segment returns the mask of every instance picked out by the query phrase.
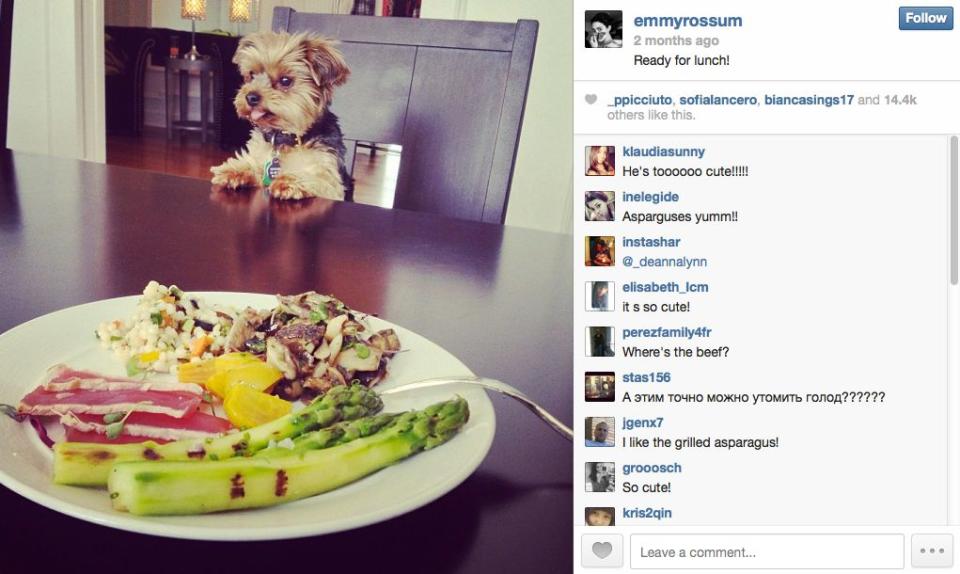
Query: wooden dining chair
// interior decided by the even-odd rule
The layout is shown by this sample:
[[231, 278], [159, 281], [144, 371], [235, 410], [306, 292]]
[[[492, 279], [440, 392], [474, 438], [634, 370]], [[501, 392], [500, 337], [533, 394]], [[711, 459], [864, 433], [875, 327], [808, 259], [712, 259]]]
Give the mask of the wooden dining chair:
[[402, 145], [402, 151], [393, 207], [493, 223], [504, 223], [539, 24], [531, 20], [503, 23], [335, 15], [300, 13], [290, 8], [276, 7], [273, 14], [273, 31], [311, 31], [337, 39], [352, 73], [346, 84], [336, 90], [332, 110], [339, 116], [348, 147], [347, 165], [352, 168], [357, 141]]

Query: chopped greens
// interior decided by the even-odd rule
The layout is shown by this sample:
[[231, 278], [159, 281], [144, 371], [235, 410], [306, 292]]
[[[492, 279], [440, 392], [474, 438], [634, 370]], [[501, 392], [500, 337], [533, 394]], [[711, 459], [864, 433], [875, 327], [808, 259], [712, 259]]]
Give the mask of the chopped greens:
[[245, 344], [246, 348], [250, 351], [254, 353], [262, 353], [266, 352], [266, 340], [258, 337], [254, 337], [247, 340]]
[[135, 411], [132, 409], [124, 414], [118, 413], [111, 413], [104, 416], [104, 422], [108, 423], [105, 428], [107, 439], [114, 440], [118, 438], [122, 432], [126, 419]]
[[143, 371], [140, 366], [138, 357], [134, 356], [129, 359], [126, 365], [126, 372], [128, 376], [132, 377], [141, 374]]
[[114, 440], [118, 438], [122, 431], [124, 425], [124, 421], [117, 421], [106, 426], [106, 435], [108, 439]]
[[124, 419], [124, 413], [108, 413], [103, 416], [104, 423], [110, 424], [118, 422]]

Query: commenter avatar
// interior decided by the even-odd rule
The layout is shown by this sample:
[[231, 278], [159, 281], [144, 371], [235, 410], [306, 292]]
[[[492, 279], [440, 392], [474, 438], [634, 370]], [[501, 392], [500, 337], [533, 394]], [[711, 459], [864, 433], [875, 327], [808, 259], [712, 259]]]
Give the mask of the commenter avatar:
[[616, 509], [613, 507], [587, 507], [585, 510], [585, 521], [587, 526], [614, 526]]
[[614, 446], [614, 436], [613, 427], [615, 422], [613, 417], [585, 417], [585, 446], [590, 447], [610, 447]]
[[585, 175], [590, 176], [615, 176], [615, 171], [616, 157], [615, 146], [598, 146], [594, 145], [585, 147]]

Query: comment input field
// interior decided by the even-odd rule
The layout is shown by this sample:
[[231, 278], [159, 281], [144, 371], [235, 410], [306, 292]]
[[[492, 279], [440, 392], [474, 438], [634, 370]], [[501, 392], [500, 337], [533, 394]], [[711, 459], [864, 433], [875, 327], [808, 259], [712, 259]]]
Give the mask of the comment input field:
[[848, 569], [895, 570], [905, 568], [904, 536], [900, 534], [637, 534], [630, 536], [630, 569], [725, 569], [748, 570], [792, 569]]

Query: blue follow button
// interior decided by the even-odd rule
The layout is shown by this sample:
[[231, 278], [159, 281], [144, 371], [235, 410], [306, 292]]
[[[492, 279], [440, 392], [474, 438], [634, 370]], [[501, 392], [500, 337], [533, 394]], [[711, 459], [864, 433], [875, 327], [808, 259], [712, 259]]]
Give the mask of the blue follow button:
[[954, 12], [953, 7], [945, 6], [936, 7], [904, 6], [899, 7], [899, 30], [952, 30], [954, 26], [953, 22]]

